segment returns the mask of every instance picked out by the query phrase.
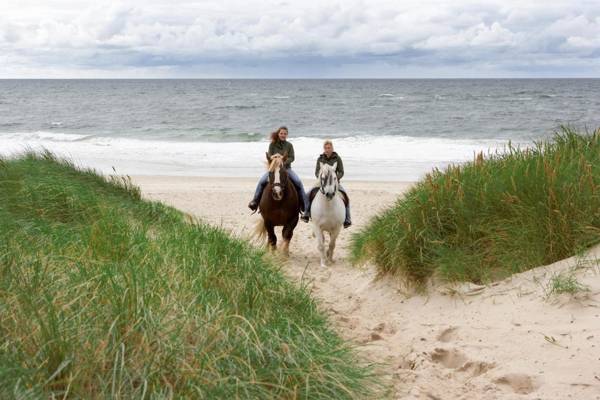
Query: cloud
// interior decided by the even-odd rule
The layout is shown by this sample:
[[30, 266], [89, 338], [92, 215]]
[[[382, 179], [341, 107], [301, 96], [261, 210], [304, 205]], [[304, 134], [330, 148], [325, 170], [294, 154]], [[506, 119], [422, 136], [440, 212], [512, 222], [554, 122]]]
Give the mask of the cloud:
[[235, 76], [314, 76], [351, 70], [360, 72], [359, 65], [376, 76], [377, 67], [388, 76], [403, 76], [409, 71], [435, 71], [446, 67], [463, 76], [486, 65], [491, 74], [501, 75], [511, 71], [526, 71], [532, 65], [537, 72], [547, 64], [548, 74], [555, 70], [563, 74], [571, 63], [578, 74], [600, 74], [600, 5], [585, 0], [540, 2], [536, 1], [403, 1], [364, 0], [287, 2], [278, 0], [260, 1], [220, 0], [168, 2], [155, 0], [118, 2], [45, 1], [42, 6], [34, 2], [9, 0], [0, 19], [0, 74], [19, 75], [19, 70], [45, 75], [45, 71], [79, 71], [84, 75], [100, 70], [117, 75], [127, 71], [147, 70], [147, 74], [209, 76], [219, 68]]

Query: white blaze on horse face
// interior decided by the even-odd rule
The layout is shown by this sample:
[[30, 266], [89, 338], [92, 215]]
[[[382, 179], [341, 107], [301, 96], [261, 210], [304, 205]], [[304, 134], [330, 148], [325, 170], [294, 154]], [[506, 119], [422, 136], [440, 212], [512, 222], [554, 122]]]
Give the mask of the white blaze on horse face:
[[274, 173], [274, 179], [273, 194], [275, 199], [277, 200], [281, 200], [283, 196], [283, 193], [281, 185], [280, 171], [278, 168]]
[[335, 195], [337, 188], [337, 177], [335, 173], [335, 169], [331, 168], [333, 167], [322, 163], [320, 176], [320, 180], [321, 190], [328, 200], [331, 200]]

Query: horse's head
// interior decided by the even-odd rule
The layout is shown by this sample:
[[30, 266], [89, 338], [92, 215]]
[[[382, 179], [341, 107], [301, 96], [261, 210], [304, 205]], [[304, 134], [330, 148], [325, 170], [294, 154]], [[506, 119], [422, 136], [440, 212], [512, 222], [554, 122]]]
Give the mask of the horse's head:
[[285, 166], [285, 162], [287, 159], [287, 154], [282, 155], [276, 154], [270, 157], [267, 153], [267, 159], [269, 163], [269, 177], [268, 181], [271, 186], [272, 198], [277, 201], [281, 201], [283, 199], [288, 181], [288, 175]]
[[337, 166], [337, 162], [331, 165], [321, 162], [320, 165], [319, 175], [320, 189], [321, 193], [326, 196], [327, 199], [330, 200], [334, 197], [337, 192], [338, 188], [338, 181], [336, 171]]

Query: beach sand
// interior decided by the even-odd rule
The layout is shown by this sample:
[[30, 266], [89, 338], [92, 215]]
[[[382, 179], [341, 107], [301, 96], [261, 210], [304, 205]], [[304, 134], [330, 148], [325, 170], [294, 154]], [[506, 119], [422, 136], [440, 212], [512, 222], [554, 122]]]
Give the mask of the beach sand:
[[[346, 260], [350, 236], [379, 211], [392, 205], [411, 183], [345, 181], [344, 185], [351, 195], [354, 226], [340, 234], [333, 266], [321, 269], [315, 240], [308, 224], [299, 222], [290, 246], [291, 257], [283, 263], [282, 270], [292, 281], [308, 283], [314, 297], [342, 337], [352, 342], [369, 361], [383, 364], [381, 368], [393, 382], [395, 398], [422, 399], [600, 399], [600, 268], [593, 260], [600, 258], [600, 246], [582, 256], [534, 269], [488, 286], [478, 286], [470, 284], [433, 286], [426, 294], [412, 293], [397, 279], [385, 277], [378, 280], [373, 265], [353, 266]], [[146, 198], [161, 201], [223, 228], [235, 235], [247, 238], [259, 217], [250, 213], [246, 206], [254, 190], [256, 180], [237, 178], [163, 177], [139, 176], [133, 178]], [[549, 281], [558, 273], [570, 270], [587, 289], [574, 295], [548, 295]]]

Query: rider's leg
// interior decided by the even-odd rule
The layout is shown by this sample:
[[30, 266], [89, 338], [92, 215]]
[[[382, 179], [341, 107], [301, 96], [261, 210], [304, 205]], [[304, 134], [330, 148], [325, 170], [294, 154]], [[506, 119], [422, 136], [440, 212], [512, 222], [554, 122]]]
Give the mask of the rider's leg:
[[[348, 203], [345, 208], [345, 217], [344, 226], [345, 228], [350, 227], [352, 223], [351, 221], [350, 204], [348, 200]], [[349, 199], [348, 195], [345, 189], [340, 184], [339, 189], [339, 190], [344, 193], [345, 196]]]
[[352, 225], [351, 218], [350, 209], [350, 205], [348, 204], [345, 209], [345, 216], [344, 227], [346, 228]]
[[[305, 212], [305, 216], [310, 217], [310, 214], [312, 205], [312, 201], [314, 201], [314, 197], [311, 201], [309, 194], [307, 194], [308, 200], [308, 207], [306, 211]], [[311, 196], [313, 190], [318, 189], [318, 187], [313, 187], [309, 192]]]
[[298, 190], [300, 196], [303, 203], [303, 208], [305, 212], [308, 210], [309, 206], [308, 202], [308, 198], [304, 189], [304, 187], [300, 179], [296, 173], [291, 169], [288, 169], [287, 171], [290, 178]]
[[262, 193], [268, 182], [268, 173], [265, 173], [259, 180], [252, 200], [248, 205], [249, 208], [254, 211], [258, 208], [258, 204], [259, 204]]

